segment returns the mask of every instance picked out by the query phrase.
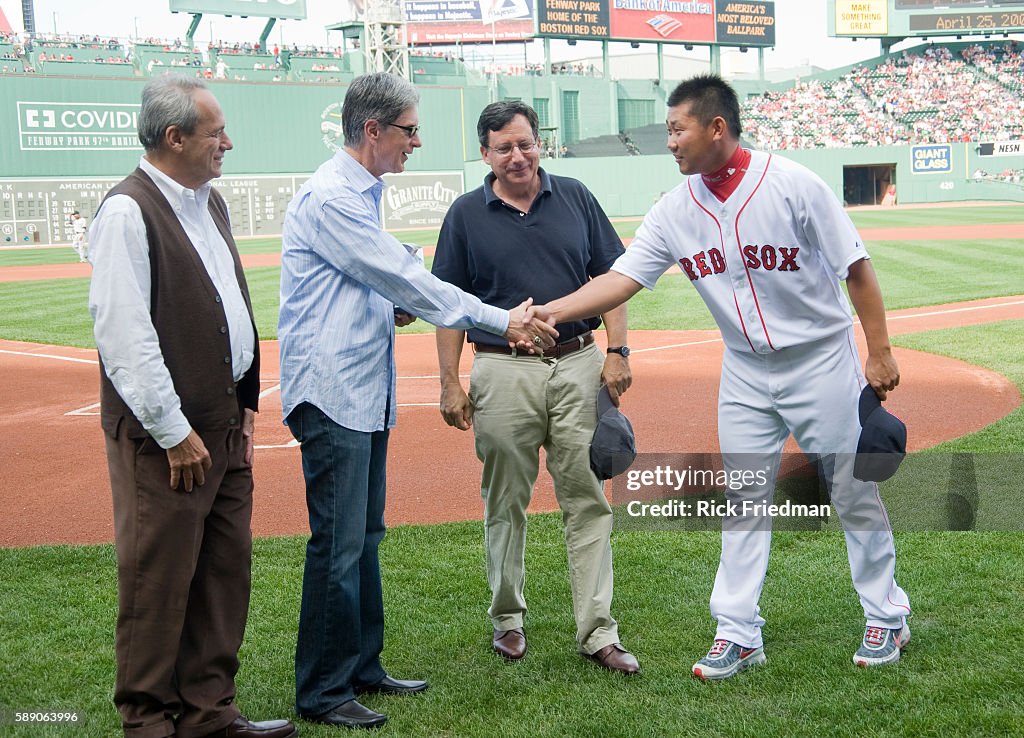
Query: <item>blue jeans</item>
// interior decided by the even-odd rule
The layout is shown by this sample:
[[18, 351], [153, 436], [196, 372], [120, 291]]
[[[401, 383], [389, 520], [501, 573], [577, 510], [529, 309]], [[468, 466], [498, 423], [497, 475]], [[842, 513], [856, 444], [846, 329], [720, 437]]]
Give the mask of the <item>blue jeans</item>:
[[303, 402], [285, 419], [294, 437], [300, 442], [311, 537], [307, 546], [296, 654], [296, 709], [300, 715], [320, 715], [354, 698], [354, 687], [374, 684], [386, 675], [378, 657], [383, 649], [384, 617], [378, 547], [384, 536], [385, 478], [388, 431], [356, 432], [336, 424], [315, 406]]

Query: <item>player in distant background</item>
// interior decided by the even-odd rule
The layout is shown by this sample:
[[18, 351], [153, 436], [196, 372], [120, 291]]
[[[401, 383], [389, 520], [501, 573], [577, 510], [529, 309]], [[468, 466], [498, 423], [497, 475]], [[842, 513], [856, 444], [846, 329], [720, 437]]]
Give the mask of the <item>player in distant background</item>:
[[[712, 312], [725, 343], [719, 398], [719, 441], [726, 468], [769, 468], [767, 484], [726, 491], [730, 501], [771, 502], [781, 453], [790, 432], [804, 451], [821, 459], [835, 507], [843, 522], [852, 576], [867, 622], [862, 644], [852, 659], [861, 667], [895, 662], [910, 637], [908, 595], [895, 583], [895, 547], [886, 512], [874, 483], [856, 480], [852, 473], [859, 435], [858, 399], [867, 381], [882, 400], [899, 383], [899, 370], [890, 348], [881, 291], [856, 229], [827, 185], [804, 167], [779, 157], [741, 148], [739, 106], [735, 91], [717, 75], [702, 75], [681, 83], [668, 98], [668, 146], [686, 180], [653, 205], [625, 254], [608, 271], [568, 296], [533, 309], [541, 318], [558, 324], [608, 311], [654, 283], [672, 264], [680, 265]], [[752, 525], [748, 516], [723, 519], [722, 550], [710, 608], [718, 623], [714, 645], [693, 667], [694, 677], [720, 680], [765, 661], [759, 605], [770, 550], [770, 517]], [[864, 373], [856, 349], [849, 306], [839, 283], [844, 278], [865, 333], [869, 352]]]
[[79, 257], [80, 262], [88, 262], [88, 246], [86, 242], [87, 220], [81, 216], [80, 212], [76, 210], [71, 214], [70, 224], [73, 232], [72, 245]]

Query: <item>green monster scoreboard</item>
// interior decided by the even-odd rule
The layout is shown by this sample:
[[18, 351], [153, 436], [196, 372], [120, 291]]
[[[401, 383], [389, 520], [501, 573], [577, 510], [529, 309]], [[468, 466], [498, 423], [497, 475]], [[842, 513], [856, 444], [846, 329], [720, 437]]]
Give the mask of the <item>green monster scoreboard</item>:
[[838, 37], [886, 37], [895, 38], [952, 35], [989, 35], [1024, 31], [1024, 4], [1019, 0], [832, 0], [829, 6], [829, 34]]

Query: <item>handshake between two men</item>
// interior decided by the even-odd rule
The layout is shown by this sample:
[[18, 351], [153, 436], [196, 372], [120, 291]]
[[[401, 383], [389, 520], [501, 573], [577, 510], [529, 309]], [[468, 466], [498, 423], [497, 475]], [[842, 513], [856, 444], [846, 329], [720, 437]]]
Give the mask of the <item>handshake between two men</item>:
[[[509, 311], [509, 324], [504, 336], [508, 341], [510, 347], [533, 354], [537, 354], [555, 345], [558, 334], [550, 315], [542, 306], [534, 306], [530, 297]], [[396, 327], [405, 327], [416, 321], [417, 317], [396, 306], [394, 322]]]
[[509, 311], [509, 325], [505, 337], [508, 341], [510, 347], [525, 351], [533, 354], [539, 354], [555, 345], [559, 334], [555, 327], [555, 322], [550, 311], [543, 306], [534, 305], [532, 297], [525, 300], [517, 306]]

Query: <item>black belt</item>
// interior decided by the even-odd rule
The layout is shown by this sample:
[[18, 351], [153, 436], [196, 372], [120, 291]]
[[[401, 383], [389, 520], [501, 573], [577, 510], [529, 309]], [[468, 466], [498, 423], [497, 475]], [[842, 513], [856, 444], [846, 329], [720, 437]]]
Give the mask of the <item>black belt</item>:
[[[542, 354], [544, 358], [561, 358], [589, 346], [594, 343], [594, 337], [591, 330], [574, 338], [557, 344], [553, 347], [544, 349]], [[495, 353], [516, 356], [537, 356], [537, 354], [531, 354], [525, 351], [506, 346], [488, 344], [474, 343], [474, 350], [478, 353]]]

